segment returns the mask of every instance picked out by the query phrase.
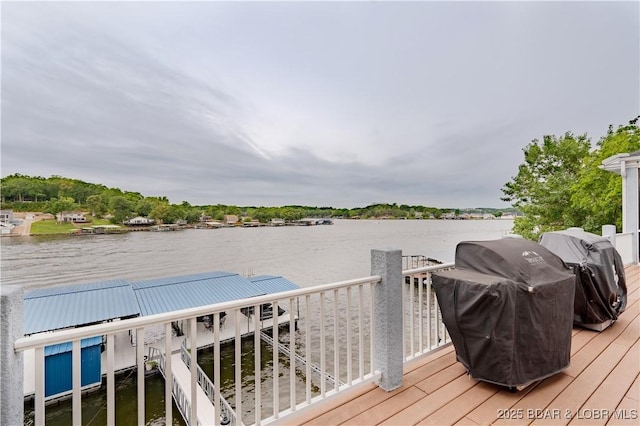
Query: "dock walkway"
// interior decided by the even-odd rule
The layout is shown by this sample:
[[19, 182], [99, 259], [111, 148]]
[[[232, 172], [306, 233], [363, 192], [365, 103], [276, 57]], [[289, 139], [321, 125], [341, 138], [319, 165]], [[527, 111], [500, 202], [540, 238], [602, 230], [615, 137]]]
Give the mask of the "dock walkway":
[[[187, 402], [188, 406], [190, 406], [191, 373], [182, 359], [180, 353], [172, 355], [171, 363], [172, 369], [173, 379], [182, 390]], [[199, 424], [204, 425], [211, 425], [215, 424], [215, 410], [213, 405], [201, 387], [198, 384], [197, 389], [197, 413]]]

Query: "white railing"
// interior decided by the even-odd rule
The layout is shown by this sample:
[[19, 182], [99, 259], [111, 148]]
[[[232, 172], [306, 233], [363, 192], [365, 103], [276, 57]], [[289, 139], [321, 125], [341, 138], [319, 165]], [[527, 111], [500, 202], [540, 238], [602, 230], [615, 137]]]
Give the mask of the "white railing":
[[435, 292], [432, 288], [432, 276], [434, 272], [452, 269], [455, 265], [451, 263], [442, 264], [422, 267], [403, 271], [403, 279], [405, 283], [405, 290], [403, 294], [403, 307], [404, 352], [404, 361], [407, 362], [445, 346], [451, 345], [451, 340], [442, 321], [442, 316], [436, 299]]
[[[80, 340], [90, 336], [106, 335], [106, 365], [107, 424], [115, 424], [115, 375], [114, 368], [115, 336], [120, 333], [134, 333], [136, 342], [145, 342], [145, 328], [164, 325], [164, 353], [170, 355], [172, 351], [172, 323], [184, 321], [188, 324], [187, 342], [190, 349], [197, 346], [197, 317], [213, 316], [213, 360], [221, 360], [220, 313], [227, 313], [226, 326], [235, 327], [233, 340], [233, 361], [233, 377], [222, 380], [221, 362], [213, 362], [212, 386], [213, 416], [216, 426], [222, 422], [223, 393], [234, 411], [237, 424], [256, 424], [271, 423], [349, 388], [379, 380], [381, 376], [374, 361], [378, 328], [374, 327], [376, 303], [376, 288], [383, 280], [379, 274], [367, 277], [236, 301], [31, 336], [18, 339], [13, 347], [17, 351], [35, 350], [34, 365], [25, 367], [35, 369], [34, 421], [36, 425], [43, 425], [45, 420], [44, 376], [44, 346], [72, 341], [73, 376], [72, 407], [74, 424], [80, 424], [82, 417], [82, 398], [80, 386]], [[403, 283], [396, 283], [404, 288], [405, 362], [449, 343], [431, 287], [431, 275], [434, 271], [451, 268], [452, 263], [409, 270], [402, 272]], [[167, 356], [162, 365], [166, 379], [165, 398], [165, 416], [168, 425], [172, 423], [172, 396], [174, 392], [188, 424], [196, 424], [198, 410], [197, 403], [198, 369], [191, 369], [191, 389], [176, 389], [172, 371], [171, 356]], [[261, 345], [261, 332], [253, 333], [253, 338], [242, 340], [247, 331], [239, 329], [247, 309], [259, 315], [249, 314], [254, 330], [261, 330], [260, 307], [264, 304], [273, 304], [274, 319], [270, 337], [278, 344]], [[145, 345], [139, 344], [135, 350], [135, 360], [131, 366], [137, 369], [137, 424], [145, 424]], [[280, 320], [276, 313], [281, 306], [290, 313], [288, 321]], [[247, 362], [246, 345], [253, 353], [253, 363]], [[191, 362], [198, 363], [198, 352], [191, 350]], [[289, 350], [281, 350], [283, 344]]]
[[619, 233], [615, 235], [615, 248], [619, 253], [621, 257], [624, 264], [631, 264], [638, 261], [634, 257], [634, 252], [633, 248], [634, 240], [634, 233]]

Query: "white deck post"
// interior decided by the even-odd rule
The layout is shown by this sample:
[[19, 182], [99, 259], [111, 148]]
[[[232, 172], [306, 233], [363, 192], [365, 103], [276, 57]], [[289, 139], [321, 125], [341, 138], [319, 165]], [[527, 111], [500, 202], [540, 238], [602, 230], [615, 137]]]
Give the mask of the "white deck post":
[[[0, 393], [0, 425], [21, 425], [24, 421], [24, 402], [23, 398], [24, 380], [24, 361], [23, 352], [15, 352], [13, 343], [19, 338], [23, 337], [23, 289], [19, 286], [0, 286], [0, 340], [3, 344], [0, 347]], [[38, 420], [44, 424], [44, 418]]]
[[632, 251], [631, 255], [633, 264], [638, 264], [640, 261], [640, 150], [630, 154], [626, 153], [618, 154], [605, 159], [600, 167], [605, 170], [611, 172], [621, 175], [622, 179], [622, 232], [631, 234], [632, 238]]
[[616, 244], [616, 233], [617, 233], [615, 225], [603, 225], [601, 229], [602, 229], [602, 233], [601, 231], [602, 236], [608, 239], [615, 248]]
[[404, 341], [403, 337], [402, 276], [402, 250], [389, 249], [379, 250], [373, 249], [371, 253], [371, 274], [381, 276], [381, 283], [376, 285], [374, 290], [375, 298], [375, 368], [381, 372], [380, 387], [388, 392], [401, 386], [403, 382], [403, 353]]
[[623, 180], [623, 194], [625, 194], [623, 205], [623, 233], [632, 233], [632, 258], [634, 264], [638, 264], [640, 257], [640, 192], [640, 166], [627, 166]]

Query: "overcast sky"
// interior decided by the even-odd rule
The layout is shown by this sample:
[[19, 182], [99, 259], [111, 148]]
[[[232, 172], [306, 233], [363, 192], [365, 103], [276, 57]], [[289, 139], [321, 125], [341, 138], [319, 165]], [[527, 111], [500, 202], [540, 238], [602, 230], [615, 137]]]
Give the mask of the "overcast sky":
[[610, 125], [625, 124], [640, 113], [640, 7], [638, 2], [221, 2], [2, 2], [2, 83], [1, 176], [17, 173], [35, 176], [59, 175], [154, 196], [167, 196], [172, 203], [282, 206], [288, 204], [352, 208], [381, 202], [442, 207], [502, 207], [500, 188], [516, 174], [527, 143], [546, 134], [588, 133], [594, 146]]

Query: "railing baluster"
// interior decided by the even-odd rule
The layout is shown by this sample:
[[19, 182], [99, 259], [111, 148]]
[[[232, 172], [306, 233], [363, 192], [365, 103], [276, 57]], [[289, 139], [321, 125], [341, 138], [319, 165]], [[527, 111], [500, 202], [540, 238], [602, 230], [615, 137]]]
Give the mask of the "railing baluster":
[[260, 426], [261, 422], [261, 368], [261, 341], [259, 327], [260, 309], [261, 305], [257, 304], [254, 307], [253, 327], [254, 331], [254, 367], [255, 389], [254, 405], [255, 409], [255, 424]]
[[306, 401], [308, 405], [311, 401], [311, 334], [311, 323], [310, 300], [310, 295], [305, 295], [305, 349], [306, 371], [305, 370]]
[[375, 301], [375, 291], [374, 289], [375, 283], [370, 283], [369, 286], [369, 326], [370, 346], [369, 350], [370, 374], [373, 374], [375, 370], [374, 356], [375, 338], [375, 323], [374, 319], [375, 311], [374, 313]]
[[[280, 407], [279, 406], [279, 348], [279, 317], [278, 312], [279, 308], [278, 301], [274, 301], [272, 305], [273, 319], [272, 335], [274, 340], [273, 347], [273, 417], [277, 419], [279, 416]], [[290, 314], [293, 315], [292, 311]]]
[[241, 366], [242, 362], [241, 355], [242, 355], [241, 348], [241, 338], [240, 325], [241, 315], [240, 309], [236, 309], [233, 311], [235, 322], [234, 358], [235, 362], [235, 406], [236, 416], [240, 424], [242, 424], [242, 373]]
[[360, 284], [358, 288], [359, 300], [359, 327], [358, 331], [359, 337], [358, 353], [359, 365], [359, 373], [358, 377], [361, 381], [364, 376], [364, 303], [363, 284]]
[[72, 400], [73, 422], [75, 425], [81, 424], [82, 420], [81, 393], [81, 339], [74, 339], [72, 345]]
[[[406, 326], [406, 317], [407, 311], [406, 292], [402, 290], [402, 315], [401, 313], [402, 321], [402, 327], [404, 338], [406, 338], [406, 332], [405, 334]], [[403, 362], [407, 360], [407, 345], [406, 340], [405, 342], [403, 338], [402, 348], [403, 358]]]
[[114, 362], [115, 334], [108, 334], [106, 344], [107, 378], [106, 376], [107, 386], [107, 424], [111, 425], [115, 424], [115, 381]]
[[[172, 336], [171, 323], [169, 322], [165, 324], [165, 357], [164, 364], [165, 386], [165, 425], [172, 425], [172, 393], [173, 385], [172, 362], [172, 352], [173, 348], [172, 341]], [[108, 422], [108, 425], [115, 424], [115, 422], [113, 423]]]
[[410, 335], [409, 340], [410, 344], [409, 357], [413, 358], [415, 354], [415, 334], [414, 330], [415, 310], [415, 305], [414, 277], [413, 275], [410, 275], [409, 294], [409, 310], [408, 308], [409, 319]]
[[352, 384], [352, 337], [351, 314], [352, 296], [351, 291], [352, 287], [347, 287], [347, 306], [345, 310], [346, 314], [347, 350], [347, 382], [349, 386]]
[[[290, 315], [289, 332], [289, 352], [290, 374], [290, 410], [295, 411], [297, 403], [296, 399], [295, 366], [295, 355], [296, 351], [295, 338], [295, 326], [294, 315]], [[290, 298], [289, 302], [290, 308], [290, 312], [294, 313], [294, 299]]]
[[189, 338], [190, 360], [190, 364], [189, 368], [190, 372], [190, 403], [191, 407], [190, 412], [190, 420], [189, 424], [193, 426], [197, 425], [198, 420], [197, 411], [197, 390], [198, 386], [197, 379], [197, 323], [196, 318], [192, 317], [188, 319], [189, 327]]
[[214, 377], [214, 387], [213, 391], [214, 397], [214, 411], [215, 425], [220, 426], [221, 408], [220, 388], [221, 386], [220, 361], [221, 359], [220, 352], [220, 314], [215, 312], [214, 317], [214, 357], [213, 363]]
[[144, 364], [144, 327], [136, 328], [136, 337], [137, 381], [137, 401], [138, 425], [145, 424], [145, 392], [144, 373], [145, 369]]
[[325, 293], [321, 291], [320, 296], [320, 358], [321, 380], [320, 387], [321, 397], [325, 398], [326, 388], [326, 359], [325, 354], [326, 350], [325, 333]]
[[34, 368], [35, 372], [35, 396], [34, 405], [35, 424], [38, 426], [44, 426], [45, 422], [45, 371], [44, 350], [43, 346], [35, 348], [35, 364]]
[[435, 314], [432, 309], [432, 303], [431, 280], [431, 273], [427, 273], [427, 305], [429, 310], [427, 318], [427, 338], [429, 351], [433, 348], [432, 335], [432, 314]]
[[417, 280], [418, 278], [418, 327], [419, 337], [418, 341], [419, 353], [424, 353], [423, 328], [423, 315], [424, 311], [423, 306], [423, 287], [424, 285], [422, 281], [422, 274], [419, 274]]
[[334, 315], [333, 319], [334, 327], [334, 379], [335, 377], [334, 388], [337, 392], [339, 388], [340, 377], [339, 364], [339, 351], [338, 328], [338, 291], [336, 288], [333, 293], [334, 293]]

